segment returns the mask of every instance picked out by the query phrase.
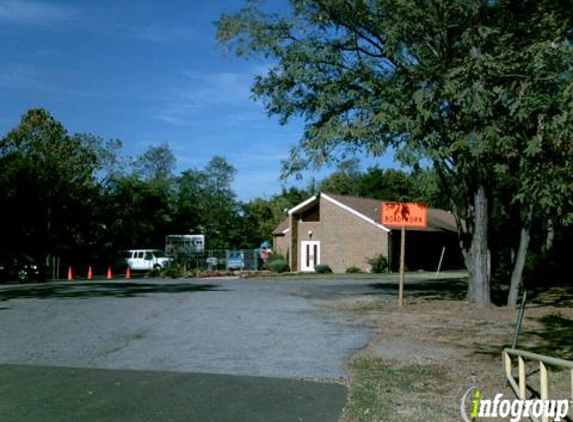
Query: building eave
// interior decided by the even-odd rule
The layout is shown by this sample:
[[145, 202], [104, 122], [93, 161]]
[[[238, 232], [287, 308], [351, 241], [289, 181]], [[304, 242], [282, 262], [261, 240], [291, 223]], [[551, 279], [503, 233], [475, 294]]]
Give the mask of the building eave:
[[327, 200], [333, 204], [369, 223], [386, 232], [392, 232], [389, 228], [378, 223], [367, 216], [346, 205], [322, 192], [321, 197]]

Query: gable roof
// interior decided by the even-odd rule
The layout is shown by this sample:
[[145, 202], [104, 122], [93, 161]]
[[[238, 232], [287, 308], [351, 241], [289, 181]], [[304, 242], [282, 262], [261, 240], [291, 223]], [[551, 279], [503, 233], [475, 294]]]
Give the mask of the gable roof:
[[[380, 224], [381, 218], [381, 205], [383, 201], [375, 199], [333, 194], [322, 192], [311, 197], [289, 210], [287, 214], [291, 215], [303, 211], [315, 205], [321, 197], [366, 221], [385, 231], [390, 231], [391, 229]], [[440, 231], [457, 232], [457, 227], [455, 217], [450, 213], [444, 210], [432, 208], [428, 208], [427, 228], [407, 228], [407, 230], [420, 231]], [[277, 228], [273, 231], [273, 235], [280, 235], [285, 234], [289, 227], [289, 219], [287, 218], [281, 222]]]
[[[383, 201], [367, 198], [363, 198], [350, 196], [331, 194], [325, 194], [330, 197], [343, 204], [357, 211], [371, 219], [379, 222], [381, 219], [381, 205]], [[455, 218], [451, 213], [441, 209], [432, 208], [428, 208], [427, 228], [423, 229], [418, 228], [406, 229], [409, 230], [436, 231], [457, 231], [457, 226]]]
[[281, 236], [285, 234], [290, 230], [289, 218], [288, 217], [285, 219], [273, 230], [272, 235], [275, 236]]

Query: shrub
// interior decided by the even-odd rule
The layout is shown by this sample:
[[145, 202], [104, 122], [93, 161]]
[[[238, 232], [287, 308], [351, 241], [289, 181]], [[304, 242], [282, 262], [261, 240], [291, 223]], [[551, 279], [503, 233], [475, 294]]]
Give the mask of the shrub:
[[159, 275], [164, 278], [173, 278], [171, 279], [180, 278], [184, 278], [186, 275], [185, 266], [173, 263], [172, 264], [167, 266], [167, 267], [160, 270], [159, 271]]
[[315, 272], [318, 273], [323, 274], [328, 273], [332, 273], [332, 271], [328, 264], [319, 264], [315, 266]]
[[268, 264], [269, 263], [274, 261], [281, 260], [286, 262], [287, 261], [283, 255], [277, 252], [272, 252], [268, 255], [267, 260]]
[[362, 270], [359, 268], [355, 266], [351, 266], [346, 269], [346, 273], [362, 273]]
[[289, 271], [289, 267], [286, 261], [282, 260], [278, 259], [280, 260], [275, 260], [268, 263], [268, 267], [270, 271], [277, 273], [283, 273]]
[[388, 261], [387, 259], [384, 255], [380, 254], [366, 260], [370, 264], [372, 273], [381, 273], [385, 272], [388, 267]]

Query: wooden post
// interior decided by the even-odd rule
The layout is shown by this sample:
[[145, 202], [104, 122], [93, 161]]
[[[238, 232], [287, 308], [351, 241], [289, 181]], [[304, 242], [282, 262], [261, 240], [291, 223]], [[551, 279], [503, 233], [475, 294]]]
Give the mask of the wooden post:
[[446, 249], [445, 245], [442, 249], [441, 255], [439, 261], [437, 269], [435, 276], [436, 279], [437, 277], [438, 279], [441, 268], [444, 256]]
[[404, 293], [405, 271], [405, 249], [406, 235], [405, 226], [401, 226], [401, 243], [400, 266], [400, 270], [399, 293], [399, 306], [403, 308]]
[[405, 271], [405, 255], [406, 227], [414, 227], [423, 228], [427, 227], [427, 206], [423, 204], [411, 203], [382, 203], [381, 218], [382, 224], [385, 226], [401, 227], [401, 245], [400, 268], [399, 295], [399, 306], [403, 307], [404, 295]]
[[[544, 362], [540, 361], [539, 363], [540, 367], [540, 400], [549, 400], [549, 376], [547, 368]], [[549, 422], [549, 416], [542, 416], [541, 421], [544, 422]]]
[[504, 351], [503, 353], [504, 357], [504, 364], [506, 379], [512, 378], [513, 377], [512, 372], [512, 362], [511, 357], [508, 353]]
[[520, 356], [518, 357], [519, 385], [519, 398], [522, 399], [526, 399], [526, 371], [524, 359]]

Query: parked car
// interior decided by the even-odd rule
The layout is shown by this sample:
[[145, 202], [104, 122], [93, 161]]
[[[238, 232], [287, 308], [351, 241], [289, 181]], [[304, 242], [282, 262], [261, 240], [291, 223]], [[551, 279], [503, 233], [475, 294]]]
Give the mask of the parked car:
[[4, 251], [0, 251], [0, 281], [12, 281], [22, 283], [32, 281], [42, 281], [44, 277], [41, 266], [28, 255], [21, 253]]
[[127, 265], [129, 266], [132, 271], [147, 271], [164, 268], [168, 266], [172, 262], [172, 258], [167, 257], [164, 251], [156, 249], [134, 249], [125, 251], [123, 256]]
[[242, 251], [229, 251], [227, 254], [226, 264], [227, 270], [240, 270], [244, 269], [245, 265], [244, 255]]

